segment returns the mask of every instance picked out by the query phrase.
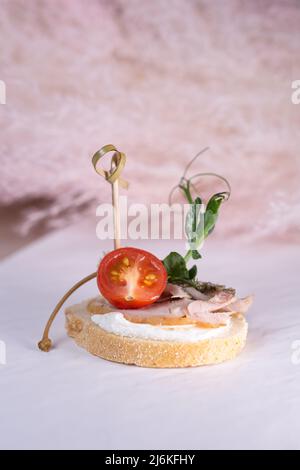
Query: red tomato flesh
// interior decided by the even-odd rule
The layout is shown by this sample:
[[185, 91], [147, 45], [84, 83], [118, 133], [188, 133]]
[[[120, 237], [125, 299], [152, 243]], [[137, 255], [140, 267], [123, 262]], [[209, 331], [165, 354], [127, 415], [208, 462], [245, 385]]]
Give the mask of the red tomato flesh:
[[124, 247], [113, 251], [107, 254], [101, 261], [98, 269], [97, 280], [98, 287], [102, 296], [114, 306], [121, 309], [135, 309], [144, 307], [153, 303], [160, 297], [166, 286], [167, 282], [167, 273], [163, 264], [159, 259], [149, 252], [140, 249], [128, 247]]

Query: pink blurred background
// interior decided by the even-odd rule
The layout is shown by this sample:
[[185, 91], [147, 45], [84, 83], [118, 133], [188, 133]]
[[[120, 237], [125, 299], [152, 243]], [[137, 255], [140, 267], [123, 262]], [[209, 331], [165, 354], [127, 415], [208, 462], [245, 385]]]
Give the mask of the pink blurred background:
[[109, 189], [91, 167], [91, 155], [104, 144], [112, 143], [127, 154], [128, 161], [124, 175], [130, 182], [129, 199], [138, 202], [166, 202], [171, 187], [176, 184], [189, 160], [204, 146], [211, 148], [197, 163], [194, 171], [211, 171], [223, 174], [232, 184], [232, 198], [222, 212], [214, 237], [230, 236], [252, 241], [263, 239], [294, 242], [300, 241], [300, 105], [291, 104], [291, 82], [300, 78], [300, 3], [296, 0], [254, 0], [250, 2], [234, 0], [153, 0], [0, 0], [0, 35], [1, 39], [0, 76], [7, 86], [6, 105], [0, 105], [1, 130], [0, 149], [1, 169], [0, 190], [1, 242], [0, 257], [5, 256], [47, 232], [87, 217], [96, 222], [95, 206], [109, 198]]

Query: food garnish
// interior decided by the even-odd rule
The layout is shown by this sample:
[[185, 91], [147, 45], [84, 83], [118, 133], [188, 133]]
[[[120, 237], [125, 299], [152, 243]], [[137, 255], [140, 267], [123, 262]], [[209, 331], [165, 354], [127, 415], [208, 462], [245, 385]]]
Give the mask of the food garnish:
[[98, 287], [101, 293], [113, 306], [123, 309], [127, 308], [132, 309], [141, 308], [151, 304], [159, 298], [165, 289], [167, 284], [167, 274], [164, 266], [160, 260], [152, 254], [144, 250], [130, 247], [125, 247], [113, 251], [107, 254], [101, 261], [98, 269], [97, 280]]
[[[171, 203], [172, 196], [175, 190], [179, 189], [190, 206], [185, 223], [185, 230], [189, 248], [184, 256], [176, 252], [172, 252], [162, 260], [168, 274], [168, 282], [181, 285], [188, 285], [193, 287], [198, 290], [201, 286], [196, 279], [197, 273], [197, 266], [193, 265], [190, 269], [187, 265], [191, 259], [196, 260], [202, 258], [200, 251], [204, 241], [214, 230], [218, 217], [220, 208], [222, 203], [230, 198], [231, 189], [227, 180], [222, 176], [212, 173], [199, 173], [189, 178], [186, 177], [187, 171], [191, 165], [205, 150], [198, 153], [188, 165], [178, 185], [173, 188], [170, 194], [169, 202]], [[219, 192], [212, 195], [205, 205], [203, 198], [198, 195], [194, 198], [192, 194], [195, 189], [192, 180], [202, 176], [215, 176], [227, 184], [227, 191]]]

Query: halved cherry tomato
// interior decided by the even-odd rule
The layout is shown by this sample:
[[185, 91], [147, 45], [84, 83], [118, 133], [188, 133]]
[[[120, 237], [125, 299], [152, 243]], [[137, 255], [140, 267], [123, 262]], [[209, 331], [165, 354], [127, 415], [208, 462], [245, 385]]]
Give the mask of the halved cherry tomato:
[[167, 282], [167, 273], [163, 264], [159, 259], [149, 252], [140, 249], [128, 247], [124, 247], [113, 251], [107, 254], [101, 261], [98, 270], [97, 281], [98, 287], [102, 295], [106, 299], [114, 306], [121, 309], [134, 309], [143, 307], [151, 304], [157, 300], [165, 289]]

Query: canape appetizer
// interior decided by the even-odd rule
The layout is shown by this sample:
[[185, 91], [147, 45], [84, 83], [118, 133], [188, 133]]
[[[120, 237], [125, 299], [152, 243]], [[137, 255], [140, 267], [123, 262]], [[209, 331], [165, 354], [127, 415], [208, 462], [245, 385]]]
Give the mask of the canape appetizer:
[[[190, 210], [187, 216], [186, 231], [189, 247], [185, 256], [172, 252], [161, 261], [151, 252], [131, 247], [118, 247], [104, 256], [99, 265], [98, 270], [75, 285], [61, 300], [50, 317], [42, 340], [39, 344], [40, 349], [47, 351], [52, 347], [48, 334], [51, 323], [64, 302], [80, 285], [96, 277], [100, 295], [68, 308], [65, 312], [67, 333], [75, 340], [77, 344], [93, 354], [107, 360], [146, 367], [185, 367], [215, 364], [234, 358], [243, 348], [246, 342], [248, 326], [245, 316], [254, 299], [250, 296], [239, 299], [234, 289], [211, 283], [199, 281], [197, 277], [197, 265], [189, 266], [189, 261], [201, 259], [200, 249], [204, 240], [214, 229], [222, 202], [229, 198], [230, 190], [213, 195], [204, 206], [201, 198], [192, 196], [192, 178], [188, 179], [183, 175], [178, 186], [190, 205]], [[94, 155], [102, 156], [109, 151], [115, 151], [113, 164], [117, 167], [122, 155], [112, 146], [106, 146]], [[93, 156], [94, 166], [98, 162]], [[199, 205], [205, 209], [200, 213]], [[113, 167], [112, 172], [117, 173]]]

